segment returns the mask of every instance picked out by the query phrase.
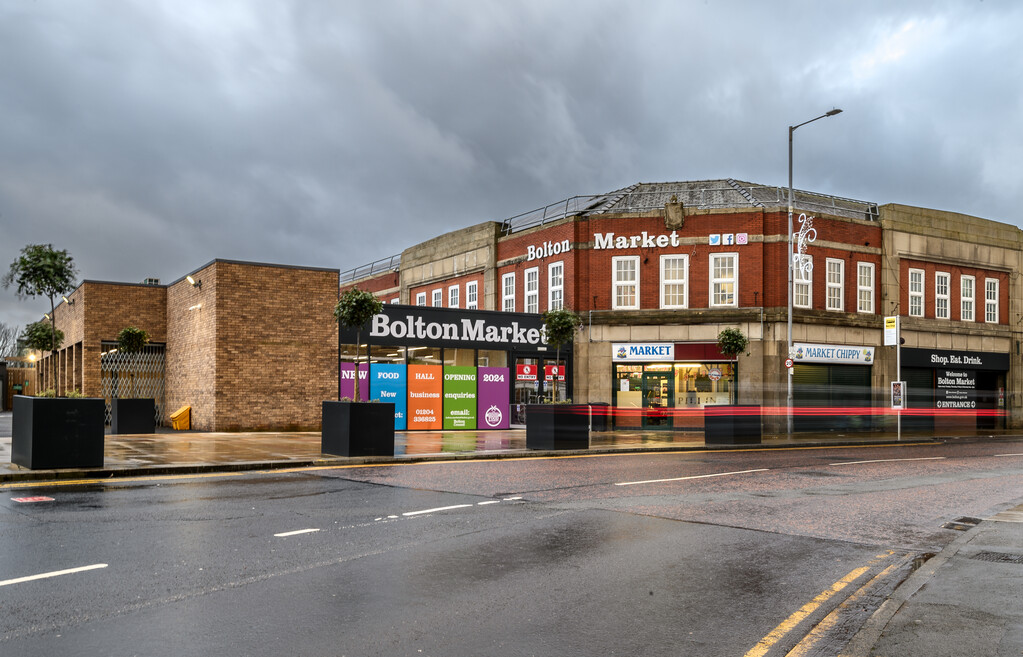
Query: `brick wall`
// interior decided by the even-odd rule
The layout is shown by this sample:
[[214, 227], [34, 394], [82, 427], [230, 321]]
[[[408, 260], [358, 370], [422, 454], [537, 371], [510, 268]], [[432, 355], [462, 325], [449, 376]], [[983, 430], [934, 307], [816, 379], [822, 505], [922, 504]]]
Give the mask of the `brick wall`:
[[216, 430], [319, 430], [322, 400], [337, 398], [337, 326], [332, 313], [338, 297], [338, 271], [286, 267], [217, 261], [216, 266]]

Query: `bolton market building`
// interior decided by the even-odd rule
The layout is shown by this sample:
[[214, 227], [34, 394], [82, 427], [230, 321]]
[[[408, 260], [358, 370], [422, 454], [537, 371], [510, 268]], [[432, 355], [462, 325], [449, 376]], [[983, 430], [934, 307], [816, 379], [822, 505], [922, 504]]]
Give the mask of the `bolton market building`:
[[[140, 285], [86, 280], [56, 310], [57, 327], [65, 333], [59, 382], [51, 382], [47, 355], [38, 367], [39, 385], [111, 398], [131, 382], [156, 399], [160, 421], [179, 406], [192, 406], [192, 428], [206, 431], [319, 429], [321, 400], [353, 395], [355, 334], [338, 331], [331, 312], [341, 290], [354, 286], [373, 292], [387, 305], [362, 331], [361, 392], [396, 404], [396, 429], [494, 428], [521, 424], [524, 404], [551, 397], [611, 405], [616, 428], [701, 430], [703, 407], [719, 404], [757, 405], [782, 412], [764, 415], [765, 431], [783, 431], [790, 380], [796, 430], [892, 428], [890, 385], [901, 376], [907, 395], [903, 427], [982, 429], [1023, 426], [1019, 273], [1023, 267], [1023, 231], [1012, 225], [950, 212], [848, 199], [797, 190], [792, 200], [799, 258], [794, 267], [791, 312], [788, 297], [788, 190], [727, 179], [634, 185], [601, 195], [575, 197], [501, 221], [488, 221], [433, 238], [392, 257], [349, 270], [215, 260], [166, 285], [150, 278]], [[543, 343], [540, 312], [569, 307], [583, 319], [573, 344], [556, 350]], [[151, 337], [142, 368], [128, 373], [128, 357], [115, 351], [117, 332], [130, 324], [147, 330]], [[733, 358], [717, 350], [717, 335], [726, 327], [739, 328], [750, 340], [748, 352]], [[898, 316], [901, 346], [885, 346], [885, 321]]]

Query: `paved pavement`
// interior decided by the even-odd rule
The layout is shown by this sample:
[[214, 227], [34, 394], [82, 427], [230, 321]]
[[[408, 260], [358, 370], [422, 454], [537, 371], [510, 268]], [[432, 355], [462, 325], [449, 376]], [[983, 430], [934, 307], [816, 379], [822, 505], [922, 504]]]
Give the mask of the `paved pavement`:
[[[912, 574], [873, 615], [842, 653], [842, 657], [946, 656], [998, 657], [1023, 654], [1023, 612], [1019, 603], [1023, 586], [1023, 500], [1015, 500], [993, 517], [964, 523], [964, 533]], [[321, 454], [319, 432], [252, 433], [173, 432], [161, 428], [157, 434], [106, 436], [104, 467], [54, 471], [30, 471], [11, 464], [11, 412], [0, 413], [0, 488], [20, 487], [35, 482], [226, 470], [230, 471], [379, 462], [481, 458], [514, 458], [549, 454], [525, 449], [525, 431], [396, 432], [394, 457], [343, 458]], [[592, 434], [590, 448], [581, 453], [707, 449], [701, 434], [620, 431]], [[887, 444], [897, 440], [893, 434], [799, 434], [794, 437], [765, 435], [761, 448]], [[941, 440], [1019, 438], [1015, 436], [915, 436], [903, 436], [903, 442]]]

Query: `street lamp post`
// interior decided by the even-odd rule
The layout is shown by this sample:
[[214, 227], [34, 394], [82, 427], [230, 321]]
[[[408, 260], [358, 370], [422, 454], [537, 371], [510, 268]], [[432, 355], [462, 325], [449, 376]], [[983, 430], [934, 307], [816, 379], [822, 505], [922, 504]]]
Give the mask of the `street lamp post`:
[[[788, 255], [788, 281], [787, 286], [788, 294], [787, 317], [787, 353], [784, 358], [791, 358], [793, 349], [793, 304], [794, 282], [793, 233], [793, 132], [800, 127], [821, 119], [831, 117], [841, 113], [842, 109], [832, 109], [831, 111], [799, 124], [788, 127]], [[794, 368], [787, 368], [787, 434], [790, 438], [793, 431], [793, 382]]]

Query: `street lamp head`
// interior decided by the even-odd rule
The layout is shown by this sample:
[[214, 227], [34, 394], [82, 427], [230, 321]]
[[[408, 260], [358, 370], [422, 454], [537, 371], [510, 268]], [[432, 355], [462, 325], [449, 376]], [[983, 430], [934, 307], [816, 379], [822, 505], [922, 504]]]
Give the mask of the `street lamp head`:
[[843, 109], [834, 109], [828, 112], [827, 112], [825, 116], [829, 117], [842, 113]]

